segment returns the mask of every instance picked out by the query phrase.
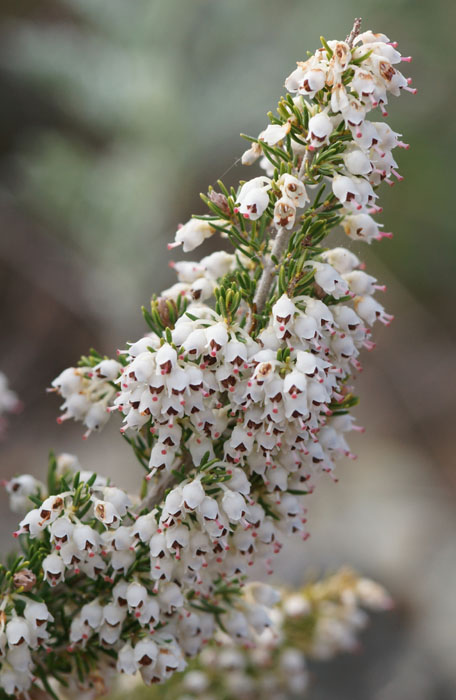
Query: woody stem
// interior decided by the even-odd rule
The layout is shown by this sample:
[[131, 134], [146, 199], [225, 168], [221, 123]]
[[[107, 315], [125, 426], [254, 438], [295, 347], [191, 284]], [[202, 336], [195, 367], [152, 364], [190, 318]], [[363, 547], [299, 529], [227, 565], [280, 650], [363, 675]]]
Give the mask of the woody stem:
[[253, 307], [256, 313], [261, 312], [265, 304], [275, 273], [276, 263], [274, 263], [273, 258], [280, 260], [289, 243], [293, 230], [288, 230], [284, 227], [280, 227], [274, 240], [270, 256], [265, 262], [262, 274], [257, 286], [253, 301]]
[[349, 35], [347, 36], [346, 41], [350, 48], [352, 48], [354, 41], [358, 35], [359, 35], [361, 26], [362, 20], [361, 18], [357, 18], [354, 20], [354, 24], [352, 29]]
[[[141, 503], [138, 512], [147, 507], [149, 511], [163, 502], [165, 493], [169, 489], [176, 485], [178, 482], [174, 473], [164, 473], [162, 477], [155, 482], [153, 491], [145, 497]], [[188, 474], [194, 466], [193, 462], [189, 453], [186, 453], [183, 459], [182, 464], [183, 471]]]

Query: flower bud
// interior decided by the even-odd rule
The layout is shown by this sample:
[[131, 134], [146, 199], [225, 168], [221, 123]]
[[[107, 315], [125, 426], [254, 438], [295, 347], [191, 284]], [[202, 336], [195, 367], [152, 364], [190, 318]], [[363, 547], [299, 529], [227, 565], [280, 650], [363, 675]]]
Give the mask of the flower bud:
[[27, 569], [22, 569], [13, 575], [13, 583], [16, 588], [23, 588], [24, 592], [28, 592], [32, 590], [36, 584], [36, 576], [31, 570]]

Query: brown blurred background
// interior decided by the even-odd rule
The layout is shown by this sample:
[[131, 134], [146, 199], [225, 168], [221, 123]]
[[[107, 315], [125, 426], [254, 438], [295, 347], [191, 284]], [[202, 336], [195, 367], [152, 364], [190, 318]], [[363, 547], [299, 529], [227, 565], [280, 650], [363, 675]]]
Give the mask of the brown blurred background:
[[[287, 570], [289, 582], [298, 584], [310, 572], [324, 572], [346, 562], [385, 584], [397, 601], [396, 612], [376, 618], [365, 638], [364, 655], [318, 667], [312, 699], [346, 698], [352, 700], [446, 700], [456, 697], [456, 513], [456, 473], [454, 455], [455, 363], [453, 189], [455, 70], [452, 55], [456, 6], [451, 0], [324, 1], [272, 0], [41, 0], [3, 0], [0, 9], [0, 366], [25, 404], [24, 413], [12, 419], [7, 440], [0, 446], [1, 478], [25, 471], [43, 475], [49, 448], [77, 452], [84, 466], [115, 474], [120, 485], [141, 476], [113, 426], [83, 443], [81, 425], [56, 426], [57, 401], [44, 393], [54, 376], [92, 346], [107, 355], [144, 332], [139, 305], [173, 281], [166, 244], [178, 224], [201, 209], [198, 194], [230, 168], [244, 148], [239, 132], [257, 134], [266, 124], [265, 113], [275, 105], [286, 76], [323, 33], [327, 39], [346, 37], [355, 16], [362, 14], [365, 28], [387, 33], [414, 62], [403, 71], [412, 76], [419, 94], [391, 100], [389, 122], [412, 147], [397, 154], [404, 183], [382, 192], [384, 230], [394, 230], [394, 239], [372, 247], [352, 246], [367, 261], [369, 270], [389, 286], [383, 302], [397, 318], [389, 329], [377, 329], [378, 350], [364, 358], [365, 370], [357, 383], [362, 399], [357, 415], [368, 433], [352, 442], [359, 460], [338, 465], [339, 484], [322, 481], [310, 505], [311, 540], [304, 545], [289, 545], [277, 570]], [[16, 518], [8, 513], [5, 496], [0, 494], [4, 529], [1, 548], [8, 549]], [[242, 174], [234, 167], [223, 179], [233, 184]]]

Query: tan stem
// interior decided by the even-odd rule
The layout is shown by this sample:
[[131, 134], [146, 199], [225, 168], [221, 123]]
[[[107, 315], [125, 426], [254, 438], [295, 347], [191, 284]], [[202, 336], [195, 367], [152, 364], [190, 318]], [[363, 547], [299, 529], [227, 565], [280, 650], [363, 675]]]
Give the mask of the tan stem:
[[263, 272], [257, 286], [253, 302], [253, 306], [256, 313], [261, 312], [264, 306], [270, 290], [271, 285], [275, 275], [276, 264], [272, 259], [273, 256], [279, 261], [287, 247], [292, 234], [294, 230], [288, 230], [284, 227], [280, 227], [274, 240], [270, 256], [265, 260], [264, 265]]
[[[155, 483], [152, 492], [143, 499], [137, 512], [139, 512], [146, 507], [150, 511], [155, 507], [162, 503], [164, 495], [167, 489], [176, 485], [177, 481], [175, 475], [171, 473], [165, 472]], [[182, 465], [186, 474], [188, 474], [194, 466], [189, 453], [187, 453], [184, 458]]]
[[348, 43], [349, 47], [352, 48], [354, 41], [358, 35], [359, 35], [362, 21], [362, 18], [357, 18], [354, 20], [354, 24], [352, 29], [350, 33], [347, 37], [346, 39], [346, 43]]

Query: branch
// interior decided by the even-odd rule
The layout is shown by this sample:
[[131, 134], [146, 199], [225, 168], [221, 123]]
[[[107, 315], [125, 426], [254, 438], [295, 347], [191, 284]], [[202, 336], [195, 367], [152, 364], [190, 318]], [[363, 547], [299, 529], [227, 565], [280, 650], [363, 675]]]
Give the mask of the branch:
[[[253, 313], [260, 313], [264, 306], [275, 274], [275, 265], [271, 258], [273, 256], [279, 259], [287, 246], [293, 232], [283, 228], [279, 228], [271, 253], [269, 260], [265, 263], [262, 275], [257, 286], [252, 306]], [[351, 49], [355, 38], [359, 35], [361, 26], [362, 18], [356, 18], [352, 29], [346, 40]], [[309, 151], [307, 151], [303, 159], [299, 173], [299, 177], [303, 176], [309, 157]], [[255, 323], [250, 318], [250, 328], [253, 329]]]
[[286, 248], [293, 233], [292, 229], [290, 230], [280, 227], [275, 238], [269, 259], [265, 262], [263, 272], [256, 289], [253, 301], [253, 307], [256, 313], [260, 313], [265, 304], [275, 273], [276, 264], [272, 260], [273, 256], [279, 260]]
[[[138, 512], [139, 512], [146, 507], [149, 511], [160, 504], [163, 500], [164, 495], [167, 489], [173, 487], [178, 483], [175, 474], [166, 472], [161, 478], [157, 480], [151, 493], [146, 496], [141, 503]], [[182, 463], [181, 468], [187, 475], [194, 466], [190, 454], [187, 453]]]
[[354, 20], [354, 24], [352, 29], [349, 35], [347, 36], [346, 41], [348, 44], [350, 48], [352, 48], [354, 41], [358, 35], [359, 35], [361, 26], [362, 20], [361, 18], [357, 18]]

